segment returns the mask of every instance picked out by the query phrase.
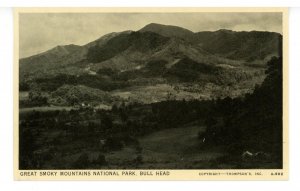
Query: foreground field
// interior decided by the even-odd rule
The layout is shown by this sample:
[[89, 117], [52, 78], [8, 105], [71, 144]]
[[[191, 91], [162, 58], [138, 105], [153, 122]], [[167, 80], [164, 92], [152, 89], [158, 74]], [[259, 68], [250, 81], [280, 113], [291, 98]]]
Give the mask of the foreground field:
[[[140, 164], [131, 167], [135, 168], [146, 169], [154, 169], [152, 168], [161, 169], [182, 169], [201, 168], [205, 168], [210, 161], [219, 157], [223, 155], [224, 153], [217, 149], [205, 150], [201, 151], [201, 147], [202, 141], [197, 138], [198, 131], [204, 131], [206, 128], [195, 125], [190, 125], [192, 126], [185, 127], [168, 129], [159, 131], [146, 136], [139, 139], [142, 150], [141, 154], [142, 160]], [[120, 162], [129, 161], [133, 162], [137, 155], [135, 150], [133, 148], [127, 147], [123, 149], [123, 150], [111, 153], [106, 156], [107, 160], [110, 161], [110, 168], [112, 168], [120, 166]]]

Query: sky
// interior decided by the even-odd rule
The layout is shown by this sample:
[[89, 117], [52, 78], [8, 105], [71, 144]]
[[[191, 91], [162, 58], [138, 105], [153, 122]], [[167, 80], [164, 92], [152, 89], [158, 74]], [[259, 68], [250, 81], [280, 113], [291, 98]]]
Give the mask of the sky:
[[205, 31], [215, 31], [221, 29], [227, 29], [237, 31], [266, 31], [282, 33], [282, 17], [281, 13], [259, 13], [254, 13], [22, 13], [19, 17], [19, 50], [20, 58], [31, 56], [48, 50], [59, 45], [66, 45], [70, 44], [83, 45], [95, 40], [108, 33], [129, 30], [137, 31], [149, 23], [156, 23], [168, 25], [176, 25], [190, 30], [194, 32]]

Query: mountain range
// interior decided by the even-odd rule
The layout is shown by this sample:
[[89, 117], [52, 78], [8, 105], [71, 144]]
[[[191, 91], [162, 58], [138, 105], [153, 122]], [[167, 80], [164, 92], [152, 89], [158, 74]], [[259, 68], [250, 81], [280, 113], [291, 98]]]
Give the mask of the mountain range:
[[265, 76], [264, 71], [266, 67], [266, 62], [273, 56], [280, 57], [282, 49], [282, 35], [277, 33], [262, 31], [239, 32], [223, 29], [215, 31], [207, 31], [195, 32], [176, 26], [151, 23], [137, 31], [131, 31], [115, 32], [107, 34], [94, 41], [82, 46], [70, 44], [71, 45], [58, 46], [45, 52], [19, 60], [20, 82], [27, 83], [30, 88], [39, 87], [42, 91], [47, 92], [52, 99], [60, 88], [66, 89], [66, 84], [78, 87], [84, 86], [95, 89], [99, 89], [121, 99], [148, 102], [153, 102], [165, 99], [172, 94], [178, 99], [189, 97], [193, 99], [209, 99], [221, 96], [227, 96], [236, 97], [252, 91], [255, 85], [261, 83]]

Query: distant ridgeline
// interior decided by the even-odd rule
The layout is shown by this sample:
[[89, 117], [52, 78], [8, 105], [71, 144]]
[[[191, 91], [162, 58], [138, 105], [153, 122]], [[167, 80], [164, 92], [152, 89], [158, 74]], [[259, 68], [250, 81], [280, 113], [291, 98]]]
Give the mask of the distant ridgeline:
[[[198, 100], [223, 98], [228, 96], [232, 98], [242, 96], [254, 90], [255, 84], [261, 84], [265, 77], [266, 62], [274, 56], [278, 58], [281, 54], [282, 37], [279, 33], [254, 31], [248, 32], [237, 32], [224, 29], [212, 32], [207, 31], [195, 33], [186, 29], [178, 27], [152, 23], [137, 31], [128, 31], [107, 34], [94, 41], [82, 46], [73, 45], [59, 46], [40, 54], [20, 59], [20, 91], [29, 92], [29, 101], [25, 99], [20, 102], [21, 107], [44, 105], [67, 105], [71, 106], [85, 101], [94, 105], [100, 102], [110, 105], [115, 101], [150, 103], [167, 100], [170, 96], [173, 100], [194, 99]], [[154, 91], [151, 95], [143, 96], [144, 91]], [[85, 97], [81, 94], [85, 91]]]

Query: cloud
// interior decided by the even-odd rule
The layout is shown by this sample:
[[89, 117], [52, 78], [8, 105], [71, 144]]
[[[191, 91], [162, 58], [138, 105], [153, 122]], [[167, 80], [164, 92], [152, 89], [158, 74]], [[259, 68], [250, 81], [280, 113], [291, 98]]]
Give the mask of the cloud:
[[20, 57], [27, 57], [45, 51], [58, 45], [74, 44], [83, 45], [104, 35], [111, 32], [117, 32], [127, 30], [138, 30], [146, 25], [150, 23], [158, 23], [183, 27], [195, 32], [204, 31], [212, 31], [222, 29], [229, 29], [239, 31], [245, 30], [246, 31], [256, 30], [261, 31], [269, 31], [282, 33], [282, 17], [281, 13], [22, 13], [20, 16]]

